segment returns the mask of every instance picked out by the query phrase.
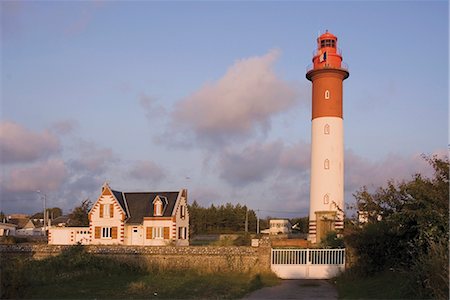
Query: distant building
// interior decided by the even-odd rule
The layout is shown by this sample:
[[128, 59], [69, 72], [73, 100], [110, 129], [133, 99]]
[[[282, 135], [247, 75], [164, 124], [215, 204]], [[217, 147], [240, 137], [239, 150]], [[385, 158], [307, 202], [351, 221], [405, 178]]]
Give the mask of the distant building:
[[15, 234], [19, 236], [40, 236], [44, 235], [43, 219], [31, 219], [27, 217], [25, 218], [19, 217], [21, 218], [13, 218], [10, 216], [8, 216], [8, 223], [16, 225], [16, 227]]
[[12, 224], [8, 223], [0, 223], [0, 236], [14, 236], [16, 235], [16, 231], [17, 225]]
[[378, 221], [380, 221], [382, 220], [382, 216], [376, 212], [372, 211], [373, 212], [365, 211], [358, 211], [358, 223], [361, 225], [368, 223], [370, 219]]
[[273, 219], [269, 220], [269, 234], [273, 235], [282, 234], [287, 234], [292, 232], [292, 226], [289, 220], [285, 219]]
[[65, 215], [67, 216], [60, 216], [54, 219], [50, 219], [49, 222], [50, 223], [49, 226], [58, 227], [65, 227], [69, 225], [70, 225], [70, 221], [69, 216]]

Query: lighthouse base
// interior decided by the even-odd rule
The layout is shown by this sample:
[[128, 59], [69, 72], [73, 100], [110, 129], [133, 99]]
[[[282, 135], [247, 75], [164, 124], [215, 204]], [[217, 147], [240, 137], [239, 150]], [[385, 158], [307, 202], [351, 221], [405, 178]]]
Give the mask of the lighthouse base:
[[312, 243], [321, 243], [322, 239], [326, 237], [329, 232], [336, 230], [336, 226], [337, 220], [336, 221], [337, 211], [315, 211], [315, 220], [310, 220], [309, 225], [309, 229], [308, 240]]

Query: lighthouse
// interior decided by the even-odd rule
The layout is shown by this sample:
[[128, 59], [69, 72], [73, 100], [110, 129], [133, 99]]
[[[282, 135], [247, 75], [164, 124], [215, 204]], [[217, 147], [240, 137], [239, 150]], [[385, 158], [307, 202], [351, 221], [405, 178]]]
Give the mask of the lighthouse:
[[343, 120], [343, 82], [349, 75], [347, 68], [343, 65], [341, 52], [337, 45], [337, 37], [327, 31], [317, 38], [317, 48], [314, 53], [312, 61], [312, 67], [306, 72], [306, 78], [312, 82], [312, 118], [311, 141], [311, 163], [310, 196], [309, 231], [308, 240], [314, 243], [318, 243], [331, 231], [342, 231], [344, 224], [344, 169]]

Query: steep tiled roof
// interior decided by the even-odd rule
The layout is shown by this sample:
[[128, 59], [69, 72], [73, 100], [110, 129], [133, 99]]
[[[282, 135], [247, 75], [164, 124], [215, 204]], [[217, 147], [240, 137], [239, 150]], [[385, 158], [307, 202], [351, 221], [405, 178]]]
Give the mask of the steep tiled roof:
[[118, 201], [124, 212], [127, 213], [127, 211], [125, 203], [123, 197], [123, 193], [119, 191], [111, 190], [115, 197]]
[[142, 223], [144, 217], [154, 217], [153, 207], [153, 203], [154, 199], [158, 196], [167, 198], [167, 204], [163, 211], [163, 217], [171, 217], [179, 192], [131, 192], [129, 193], [125, 192], [125, 201], [128, 207], [130, 216], [126, 223]]

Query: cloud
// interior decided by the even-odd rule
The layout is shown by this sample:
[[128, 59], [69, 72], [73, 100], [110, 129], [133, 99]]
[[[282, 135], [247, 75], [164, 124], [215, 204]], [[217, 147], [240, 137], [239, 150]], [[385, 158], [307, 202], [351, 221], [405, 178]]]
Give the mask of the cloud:
[[73, 131], [77, 126], [78, 125], [76, 121], [72, 120], [63, 120], [53, 123], [51, 129], [56, 133], [62, 135], [64, 135], [72, 133]]
[[221, 155], [219, 159], [219, 166], [221, 170], [220, 177], [233, 186], [243, 186], [255, 182], [261, 181], [272, 173], [277, 166], [283, 146], [280, 141], [266, 144], [257, 143], [246, 147], [240, 152], [225, 150]]
[[233, 186], [237, 187], [241, 187], [254, 182], [259, 182], [271, 176], [278, 176], [277, 178], [281, 180], [285, 180], [285, 178], [308, 178], [310, 166], [310, 144], [300, 141], [292, 145], [285, 145], [282, 141], [278, 141], [266, 143], [257, 142], [249, 145], [241, 150], [225, 150], [219, 155], [218, 164], [220, 172], [220, 177]]
[[309, 173], [310, 165], [310, 148], [311, 148], [310, 144], [303, 141], [300, 141], [288, 147], [284, 147], [279, 163], [280, 167], [283, 171], [283, 173], [290, 172], [288, 173], [300, 175], [301, 174]]
[[54, 159], [49, 161], [41, 162], [32, 166], [13, 168], [2, 182], [2, 190], [12, 193], [19, 192], [17, 193], [26, 192], [35, 192], [36, 190], [40, 190], [48, 192], [57, 191], [62, 185], [67, 177], [68, 173], [67, 169], [63, 161], [58, 159]]
[[274, 50], [262, 56], [257, 56], [239, 60], [227, 70], [223, 77], [216, 81], [205, 85], [191, 95], [177, 103], [172, 114], [172, 124], [177, 129], [182, 128], [192, 134], [201, 143], [210, 147], [224, 144], [234, 139], [249, 136], [259, 129], [265, 132], [269, 129], [272, 116], [285, 111], [297, 104], [299, 91], [292, 85], [282, 80], [274, 73], [273, 66], [279, 55], [279, 51]]
[[85, 31], [93, 21], [94, 16], [95, 12], [104, 6], [106, 2], [104, 1], [91, 1], [84, 4], [86, 4], [81, 12], [78, 15], [75, 11], [74, 15], [77, 15], [76, 19], [67, 26], [65, 30], [66, 35], [74, 35], [79, 34]]
[[[402, 181], [411, 179], [413, 175], [419, 173], [424, 176], [429, 177], [433, 175], [433, 170], [429, 164], [422, 158], [421, 154], [416, 154], [409, 156], [403, 156], [396, 154], [391, 154], [377, 161], [372, 161], [365, 159], [351, 151], [347, 150], [345, 154], [345, 189], [353, 192], [366, 185], [369, 188], [376, 188], [385, 185], [388, 180]], [[436, 153], [440, 153], [443, 151], [439, 151]]]
[[157, 99], [154, 97], [149, 96], [144, 93], [142, 93], [139, 97], [139, 103], [141, 107], [145, 110], [146, 116], [150, 121], [156, 118], [158, 118], [163, 117], [167, 115], [167, 113], [164, 107], [160, 105], [157, 104]]
[[117, 163], [118, 159], [113, 153], [112, 149], [108, 148], [99, 148], [95, 143], [82, 140], [80, 140], [78, 146], [77, 146], [79, 157], [70, 161], [70, 166], [74, 171], [79, 172], [88, 172], [91, 174], [100, 174], [105, 172], [108, 167], [113, 162]]
[[2, 121], [0, 124], [0, 138], [1, 162], [6, 164], [31, 162], [48, 157], [60, 151], [60, 143], [57, 137], [47, 130], [40, 133], [33, 132], [14, 122], [8, 121]]
[[155, 163], [151, 161], [137, 161], [132, 166], [129, 171], [129, 176], [135, 179], [140, 180], [158, 182], [166, 177], [166, 172], [159, 166]]

